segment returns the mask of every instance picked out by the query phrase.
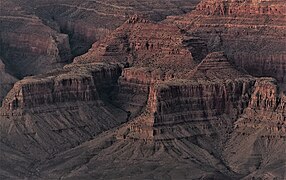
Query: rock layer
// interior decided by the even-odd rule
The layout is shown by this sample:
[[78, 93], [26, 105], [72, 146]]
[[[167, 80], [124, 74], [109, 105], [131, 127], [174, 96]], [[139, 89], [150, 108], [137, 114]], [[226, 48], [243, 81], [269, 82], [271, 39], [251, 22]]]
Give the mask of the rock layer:
[[230, 59], [238, 66], [243, 68], [253, 75], [258, 76], [271, 76], [275, 78], [280, 82], [286, 83], [285, 49], [286, 45], [285, 32], [285, 26], [286, 18], [285, 9], [285, 2], [276, 0], [268, 1], [220, 1], [204, 0], [197, 6], [196, 10], [183, 17], [170, 17], [168, 21], [177, 24], [183, 29], [194, 35], [204, 38], [207, 43], [210, 51], [224, 50]]
[[68, 65], [61, 71], [57, 71], [44, 75], [32, 77], [28, 77], [23, 80], [19, 81], [15, 84], [13, 88], [6, 97], [3, 102], [3, 108], [6, 112], [13, 111], [19, 109], [27, 109], [44, 105], [51, 105], [57, 103], [81, 101], [91, 101], [98, 100], [99, 92], [103, 91], [110, 86], [115, 84], [121, 72], [121, 69], [119, 65], [90, 64], [89, 64], [87, 65], [76, 66], [72, 65]]
[[0, 14], [1, 22], [1, 34], [0, 38], [1, 46], [1, 55], [4, 59], [8, 69], [17, 77], [22, 78], [27, 75], [43, 73], [52, 70], [53, 68], [62, 67], [61, 63], [69, 62], [71, 57], [68, 36], [63, 34], [58, 33], [52, 29], [44, 25], [42, 21], [29, 10], [19, 5], [15, 2], [7, 0], [3, 0], [0, 4], [6, 8], [2, 9]]
[[1, 103], [3, 99], [12, 87], [15, 82], [16, 82], [16, 78], [15, 78], [9, 74], [7, 73], [6, 72], [5, 68], [5, 64], [3, 63], [1, 59], [0, 60], [0, 103]]

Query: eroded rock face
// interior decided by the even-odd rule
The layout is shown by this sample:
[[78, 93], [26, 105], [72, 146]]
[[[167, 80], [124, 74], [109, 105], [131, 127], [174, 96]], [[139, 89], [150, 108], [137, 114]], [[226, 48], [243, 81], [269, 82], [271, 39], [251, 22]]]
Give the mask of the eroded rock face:
[[[36, 173], [39, 178], [99, 178], [129, 177], [135, 171], [135, 179], [166, 179], [170, 178], [177, 179], [227, 179], [272, 178], [285, 179], [285, 158], [280, 156], [286, 152], [285, 141], [285, 130], [284, 55], [284, 23], [284, 7], [280, 1], [202, 1], [195, 12], [182, 18], [172, 17], [165, 22], [156, 23], [137, 15], [132, 17], [114, 31], [94, 44], [88, 53], [76, 58], [73, 64], [67, 65], [62, 69], [45, 74], [26, 78], [16, 83], [5, 99], [1, 110], [0, 135], [3, 146], [0, 150], [6, 154], [9, 148], [15, 149], [19, 159], [24, 154], [30, 157], [21, 161], [21, 165], [39, 160], [51, 159], [32, 165], [30, 172]], [[112, 9], [123, 9], [119, 14], [125, 11], [124, 7], [96, 1], [77, 5], [75, 0], [70, 4], [64, 3], [49, 12], [44, 12], [45, 7], [37, 7], [42, 17], [52, 15], [45, 23], [53, 23], [57, 30], [67, 31], [75, 39], [96, 39], [96, 32], [84, 26], [79, 26], [81, 21], [65, 22], [66, 12], [84, 15], [83, 10], [98, 13], [96, 6], [92, 9], [86, 9], [91, 4], [100, 4]], [[242, 68], [256, 75], [270, 75], [278, 79], [249, 76]], [[58, 13], [63, 13], [60, 18], [52, 17]], [[8, 157], [3, 163], [10, 165]], [[22, 173], [23, 167], [19, 165], [19, 172]], [[207, 51], [216, 51], [207, 55]], [[221, 50], [226, 49], [226, 56]], [[239, 64], [240, 68], [236, 68], [235, 64]], [[56, 7], [56, 1], [51, 5]], [[81, 33], [87, 35], [81, 38]], [[260, 48], [268, 49], [262, 52]], [[273, 64], [272, 70], [269, 63]]]
[[89, 52], [79, 57], [75, 58], [75, 63], [104, 62], [119, 62], [124, 63], [129, 66], [156, 68], [169, 69], [177, 69], [184, 70], [186, 66], [192, 68], [196, 65], [191, 54], [184, 45], [184, 36], [177, 27], [172, 25], [158, 24], [151, 22], [136, 15], [126, 21], [123, 25], [116, 29], [113, 33], [102, 40], [93, 44], [93, 46], [89, 51]]
[[27, 75], [43, 73], [58, 67], [62, 67], [61, 63], [65, 63], [71, 60], [70, 48], [68, 36], [64, 34], [61, 34], [50, 28], [44, 25], [42, 21], [31, 11], [21, 6], [14, 2], [7, 0], [0, 3], [6, 8], [1, 11], [0, 15], [1, 21], [1, 55], [4, 59], [8, 69], [17, 77], [22, 78]]
[[[139, 119], [137, 124], [133, 125], [131, 129], [140, 132], [145, 132], [144, 127], [149, 127], [147, 138], [152, 138], [164, 140], [164, 137], [173, 138], [186, 138], [197, 135], [216, 134], [216, 128], [222, 127], [226, 116], [229, 122], [223, 126], [230, 131], [232, 127], [231, 123], [235, 121], [247, 106], [251, 95], [252, 86], [254, 85], [255, 79], [237, 70], [231, 65], [222, 52], [216, 52], [209, 55], [194, 69], [190, 73], [186, 75], [184, 80], [166, 79], [163, 77], [159, 78], [155, 81], [149, 81], [149, 92], [146, 110]], [[181, 129], [185, 129], [183, 134]], [[176, 130], [180, 127], [177, 133]]]
[[6, 74], [5, 65], [0, 58], [0, 101], [1, 103], [3, 99], [12, 87], [13, 85], [13, 84], [18, 80], [9, 74], [7, 72]]
[[215, 15], [226, 16], [230, 15], [233, 16], [237, 15], [242, 16], [250, 16], [258, 14], [261, 15], [275, 15], [279, 16], [282, 15], [286, 15], [286, 8], [285, 4], [281, 1], [277, 0], [271, 0], [265, 1], [261, 0], [257, 0], [245, 1], [247, 0], [239, 1], [229, 1], [219, 0], [215, 1], [211, 0], [204, 0], [197, 6], [196, 10], [199, 11], [199, 14], [204, 15]]
[[258, 76], [271, 76], [275, 78], [280, 82], [285, 83], [286, 70], [285, 63], [285, 49], [286, 45], [285, 32], [286, 16], [285, 11], [286, 7], [284, 2], [275, 0], [271, 1], [217, 1], [207, 0], [202, 2], [197, 6], [196, 10], [183, 17], [170, 17], [168, 21], [173, 22], [177, 24], [190, 33], [203, 38], [208, 43], [208, 47], [210, 51], [224, 50], [230, 59], [239, 67], [243, 68], [253, 75]]
[[16, 83], [12, 89], [4, 99], [0, 112], [1, 126], [0, 124], [1, 134], [1, 142], [14, 149], [29, 156], [33, 155], [33, 159], [39, 159], [51, 157], [55, 154], [76, 146], [88, 140], [99, 133], [123, 123], [127, 119], [126, 112], [108, 103], [104, 97], [108, 96], [110, 89], [117, 85], [117, 78], [121, 75], [122, 67], [120, 64], [114, 64], [92, 63], [94, 64], [70, 65], [66, 65], [63, 69], [41, 75], [28, 77]]
[[[281, 163], [285, 163], [285, 158], [280, 155], [286, 152], [285, 142], [286, 136], [285, 137], [286, 127], [286, 111], [285, 107], [286, 103], [285, 94], [281, 93], [277, 85], [277, 81], [271, 78], [262, 78], [257, 80], [253, 88], [253, 92], [248, 106], [244, 111], [240, 118], [235, 123], [236, 127], [226, 147], [225, 156], [230, 166], [234, 171], [247, 174], [247, 173], [252, 172], [247, 178], [258, 177], [265, 177], [269, 175], [274, 178], [283, 179], [285, 178], [284, 172], [285, 166], [279, 164]], [[244, 149], [240, 148], [242, 150], [236, 151], [240, 147], [244, 147]]]
[[[55, 68], [59, 68], [66, 64], [71, 62], [73, 58], [86, 52], [94, 42], [105, 36], [118, 27], [131, 16], [135, 14], [141, 14], [152, 20], [159, 21], [163, 19], [168, 15], [178, 15], [193, 10], [199, 0], [194, 0], [186, 2], [181, 0], [164, 2], [153, 2], [151, 0], [139, 1], [121, 2], [112, 0], [106, 1], [89, 1], [85, 0], [77, 1], [49, 1], [49, 3], [43, 0], [37, 1], [24, 1], [4, 0], [1, 5], [6, 7], [1, 12], [1, 56], [7, 60], [7, 67], [19, 78], [29, 75], [34, 75], [46, 72]], [[147, 5], [152, 2], [152, 6]]]
[[102, 92], [106, 88], [117, 82], [117, 80], [120, 75], [121, 71], [121, 67], [118, 65], [90, 64], [86, 65], [76, 66], [72, 65], [68, 65], [61, 71], [57, 71], [44, 75], [32, 77], [28, 77], [23, 80], [19, 81], [15, 84], [13, 88], [6, 97], [3, 103], [3, 109], [8, 112], [20, 109], [27, 109], [40, 106], [47, 105], [51, 105], [57, 103], [81, 101], [91, 101], [98, 100], [98, 91]]

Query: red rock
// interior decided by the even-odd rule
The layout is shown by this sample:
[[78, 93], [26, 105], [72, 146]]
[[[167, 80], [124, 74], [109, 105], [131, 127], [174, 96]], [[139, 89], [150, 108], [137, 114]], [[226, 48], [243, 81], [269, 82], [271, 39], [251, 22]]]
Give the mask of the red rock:
[[285, 50], [286, 44], [285, 34], [286, 10], [285, 2], [276, 0], [268, 1], [220, 1], [204, 0], [197, 6], [196, 10], [183, 17], [170, 17], [168, 21], [177, 24], [187, 31], [191, 34], [201, 37], [208, 43], [208, 47], [210, 51], [223, 50], [236, 65], [243, 68], [253, 75], [258, 76], [272, 76], [282, 83], [286, 82]]
[[77, 66], [70, 65], [66, 66], [63, 71], [57, 71], [44, 75], [32, 77], [28, 77], [16, 83], [13, 88], [4, 99], [2, 108], [7, 112], [17, 110], [21, 110], [46, 105], [48, 105], [65, 102], [86, 101], [93, 101], [98, 100], [98, 93], [100, 93], [110, 86], [115, 83], [121, 71], [120, 67], [117, 65], [115, 65], [88, 64], [90, 65], [75, 65]]

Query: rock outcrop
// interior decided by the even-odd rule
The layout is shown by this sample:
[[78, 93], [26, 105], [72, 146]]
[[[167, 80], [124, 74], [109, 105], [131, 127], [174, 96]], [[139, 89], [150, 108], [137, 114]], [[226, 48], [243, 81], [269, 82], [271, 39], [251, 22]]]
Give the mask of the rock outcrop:
[[121, 68], [119, 65], [91, 64], [86, 65], [66, 65], [63, 70], [53, 72], [43, 75], [28, 77], [16, 83], [13, 88], [4, 99], [2, 108], [7, 112], [21, 109], [22, 110], [29, 109], [40, 106], [66, 102], [85, 101], [93, 101], [98, 100], [99, 93], [103, 92], [111, 86], [115, 85], [121, 73]]
[[[150, 120], [149, 124], [154, 128], [153, 132], [149, 131], [148, 137], [158, 139], [164, 140], [164, 137], [173, 138], [187, 138], [192, 136], [216, 133], [216, 129], [223, 126], [228, 131], [232, 130], [232, 124], [239, 116], [247, 106], [251, 95], [251, 88], [255, 81], [255, 79], [235, 69], [228, 61], [222, 52], [217, 52], [208, 55], [199, 65], [188, 74], [184, 80], [177, 80], [159, 81], [150, 83], [149, 96], [147, 104], [147, 115], [146, 119]], [[134, 125], [136, 131], [144, 131]], [[138, 117], [143, 120], [146, 113], [143, 113], [143, 117]], [[227, 116], [228, 122], [223, 122]], [[140, 128], [142, 122], [138, 120]], [[176, 128], [179, 131], [176, 133]]]
[[243, 68], [253, 75], [258, 76], [270, 76], [275, 78], [280, 82], [286, 83], [285, 49], [286, 45], [285, 29], [286, 15], [285, 13], [286, 9], [285, 2], [277, 0], [265, 1], [220, 1], [204, 0], [197, 6], [196, 10], [182, 17], [170, 17], [167, 21], [177, 24], [183, 29], [194, 35], [201, 37], [207, 42], [209, 51], [213, 51], [224, 50], [230, 59], [239, 67]]
[[184, 41], [184, 36], [181, 32], [180, 29], [175, 26], [171, 25], [159, 24], [151, 22], [139, 16], [135, 15], [128, 20], [121, 26], [108, 36], [92, 45], [94, 46], [85, 54], [74, 59], [75, 63], [106, 62], [120, 62], [126, 64], [126, 66], [143, 67], [147, 67], [155, 69], [178, 69], [183, 70], [187, 67], [192, 68], [196, 65], [191, 54], [185, 46]]
[[0, 60], [0, 103], [1, 103], [3, 99], [12, 87], [13, 85], [13, 84], [18, 80], [6, 72], [5, 68], [5, 64], [3, 63], [1, 59]]
[[285, 154], [286, 150], [285, 139], [286, 141], [286, 107], [285, 109], [286, 103], [285, 94], [282, 93], [277, 85], [277, 81], [272, 78], [262, 78], [257, 80], [253, 88], [253, 92], [249, 104], [239, 119], [235, 123], [235, 129], [228, 142], [224, 154], [226, 159], [231, 168], [235, 171], [242, 174], [251, 174], [246, 178], [262, 178], [270, 175], [272, 178], [285, 179], [285, 164], [286, 158], [280, 154]]
[[19, 5], [15, 2], [5, 0], [0, 3], [6, 9], [2, 9], [0, 14], [1, 24], [1, 28], [0, 45], [1, 43], [0, 55], [4, 58], [7, 69], [17, 77], [22, 78], [27, 75], [43, 73], [58, 67], [62, 67], [62, 63], [70, 62], [71, 58], [69, 40], [67, 35], [61, 34], [50, 28], [44, 25], [42, 21], [31, 11]]
[[[140, 8], [136, 7], [137, 2], [116, 1], [85, 1], [81, 3], [63, 0], [60, 5], [57, 1], [45, 2], [40, 0], [38, 6], [31, 0], [31, 6], [34, 10], [27, 8], [27, 1], [19, 2], [26, 12], [35, 12], [41, 19], [33, 15], [36, 24], [41, 23], [50, 27], [46, 32], [55, 32], [52, 37], [59, 37], [58, 46], [65, 46], [60, 37], [68, 37], [64, 33], [68, 34], [73, 56], [99, 38], [87, 53], [75, 58], [73, 63], [45, 74], [27, 77], [17, 82], [4, 99], [0, 112], [0, 153], [4, 159], [4, 166], [0, 166], [0, 177], [39, 178], [113, 179], [117, 178], [154, 179], [245, 179], [263, 178], [285, 179], [285, 155], [286, 113], [285, 78], [285, 6], [282, 1], [247, 1], [203, 0], [194, 12], [182, 17], [170, 17], [164, 22], [157, 22], [165, 12], [161, 12], [157, 20], [153, 15], [161, 1], [155, 2], [150, 12], [142, 12], [151, 16], [144, 18], [135, 14], [119, 27], [120, 22], [144, 7], [147, 0], [141, 2]], [[20, 159], [15, 172], [9, 166], [16, 166], [11, 158]], [[98, 19], [91, 21], [88, 11]], [[173, 1], [169, 4], [165, 2], [163, 6], [173, 6]], [[102, 29], [102, 21], [109, 22]], [[5, 68], [0, 65], [0, 72], [5, 72]], [[14, 176], [9, 172], [14, 172], [20, 174]], [[65, 50], [55, 51], [59, 54]], [[70, 22], [65, 20], [71, 16]], [[256, 77], [251, 75], [271, 77]]]
[[127, 120], [127, 113], [106, 101], [104, 97], [108, 97], [110, 90], [117, 86], [117, 78], [121, 75], [122, 67], [120, 64], [114, 64], [92, 63], [94, 64], [67, 65], [61, 70], [57, 70], [49, 73], [36, 76], [27, 77], [17, 82], [4, 99], [0, 112], [0, 135], [2, 143], [28, 156], [34, 154], [33, 159], [39, 159], [51, 157], [59, 152], [78, 145], [88, 140], [99, 133], [103, 131], [119, 125]]

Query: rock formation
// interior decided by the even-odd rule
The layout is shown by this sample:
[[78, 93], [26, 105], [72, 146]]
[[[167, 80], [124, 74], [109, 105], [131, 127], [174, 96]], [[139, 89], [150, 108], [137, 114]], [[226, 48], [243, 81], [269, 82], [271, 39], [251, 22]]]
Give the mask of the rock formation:
[[0, 54], [4, 59], [8, 69], [17, 77], [22, 78], [27, 75], [43, 73], [51, 70], [54, 68], [63, 66], [59, 64], [70, 61], [71, 56], [68, 36], [63, 34], [58, 33], [52, 29], [44, 25], [42, 21], [30, 11], [9, 0], [5, 0], [1, 2], [1, 6], [5, 6], [5, 9], [2, 8], [0, 13], [1, 23], [1, 34], [0, 39], [1, 49]]
[[220, 1], [204, 0], [197, 6], [196, 10], [186, 16], [176, 17], [170, 17], [166, 22], [173, 22], [179, 25], [183, 29], [194, 35], [204, 38], [207, 43], [210, 51], [224, 50], [230, 59], [238, 66], [243, 68], [253, 75], [258, 76], [271, 76], [275, 78], [280, 82], [286, 83], [285, 61], [285, 53], [286, 41], [285, 37], [286, 7], [284, 2], [276, 0], [266, 1]]
[[[178, 126], [181, 132], [181, 128], [187, 128], [184, 135], [179, 133], [181, 138], [186, 138], [193, 135], [204, 134], [205, 129], [212, 131], [213, 126], [231, 128], [231, 121], [235, 120], [242, 112], [247, 105], [250, 97], [251, 91], [250, 91], [255, 81], [255, 79], [236, 70], [228, 61], [222, 52], [216, 52], [208, 55], [194, 70], [190, 72], [188, 79], [180, 80], [161, 81], [151, 84], [149, 92], [149, 98], [147, 104], [147, 110], [150, 115], [148, 119], [152, 121], [150, 123], [154, 128], [153, 132], [147, 137], [160, 137], [167, 133], [169, 139], [172, 135], [168, 134], [169, 133], [174, 134], [174, 138], [178, 138], [176, 133], [174, 131]], [[222, 125], [225, 117], [219, 118], [222, 116], [228, 116], [229, 124]], [[141, 131], [139, 127], [134, 129]], [[140, 125], [143, 122], [138, 121]], [[165, 138], [158, 138], [163, 140]]]
[[85, 54], [74, 59], [75, 63], [104, 62], [120, 62], [126, 64], [126, 66], [147, 67], [155, 69], [161, 68], [162, 69], [172, 69], [171, 66], [176, 70], [174, 66], [183, 70], [187, 66], [191, 68], [196, 64], [193, 59], [192, 55], [184, 45], [184, 36], [177, 27], [172, 25], [158, 24], [149, 21], [136, 15], [129, 19], [121, 26], [108, 36], [92, 45], [94, 46]]
[[16, 81], [16, 78], [15, 78], [9, 74], [7, 73], [6, 72], [5, 68], [5, 64], [3, 63], [1, 59], [0, 60], [0, 101], [1, 103], [3, 99]]
[[3, 108], [7, 112], [16, 110], [21, 109], [29, 109], [35, 107], [46, 105], [51, 105], [57, 103], [80, 101], [91, 101], [98, 100], [98, 91], [102, 92], [109, 86], [114, 86], [114, 84], [120, 75], [121, 69], [119, 65], [90, 64], [78, 66], [76, 65], [69, 65], [65, 66], [63, 70], [59, 71], [52, 72], [45, 75], [28, 77], [16, 83], [13, 88], [8, 94], [5, 98], [3, 102]]
[[[148, 7], [148, 0], [138, 1], [72, 1], [31, 2], [25, 1], [11, 3], [7, 0], [5, 4], [19, 8], [13, 12], [4, 12], [3, 14], [21, 14], [14, 19], [19, 23], [19, 17], [26, 15], [24, 20], [32, 21], [32, 27], [39, 26], [38, 31], [23, 33], [19, 33], [19, 44], [14, 48], [20, 48], [29, 54], [31, 49], [27, 44], [38, 45], [32, 55], [42, 54], [46, 48], [54, 57], [59, 57], [43, 64], [35, 62], [33, 67], [48, 65], [47, 70], [51, 67], [63, 66], [62, 68], [32, 76], [28, 76], [14, 84], [6, 73], [17, 68], [12, 60], [4, 58], [0, 66], [0, 78], [8, 79], [12, 83], [3, 94], [4, 98], [0, 110], [0, 178], [57, 179], [182, 179], [285, 179], [286, 128], [285, 63], [285, 6], [282, 1], [247, 1], [203, 0], [192, 13], [182, 16], [173, 16], [162, 22], [155, 22], [170, 14], [178, 14], [182, 10], [191, 8], [191, 2], [174, 1], [154, 2], [153, 7]], [[13, 18], [9, 16], [7, 21], [3, 21], [6, 36], [1, 36], [4, 41], [13, 44], [8, 31]], [[93, 43], [92, 47], [84, 54], [75, 58], [72, 64], [64, 65], [64, 57], [80, 55]], [[28, 69], [23, 65], [24, 60], [18, 65], [23, 76]], [[52, 46], [46, 35], [36, 32], [47, 32], [55, 40]], [[178, 2], [180, 6], [169, 12], [163, 7], [173, 7]], [[14, 49], [5, 45], [8, 51], [1, 52], [6, 56], [8, 52], [12, 53]], [[34, 35], [39, 35], [39, 41], [30, 42]], [[127, 16], [138, 13], [127, 20]]]
[[27, 77], [17, 82], [5, 98], [0, 112], [1, 124], [1, 142], [10, 147], [28, 156], [34, 153], [39, 154], [33, 158], [38, 159], [51, 157], [56, 153], [68, 149], [88, 140], [99, 133], [110, 128], [118, 125], [126, 120], [126, 112], [111, 105], [102, 97], [116, 85], [117, 80], [121, 73], [121, 66], [117, 64], [95, 64], [77, 65], [66, 65], [62, 70], [58, 70], [49, 73], [36, 76]]

